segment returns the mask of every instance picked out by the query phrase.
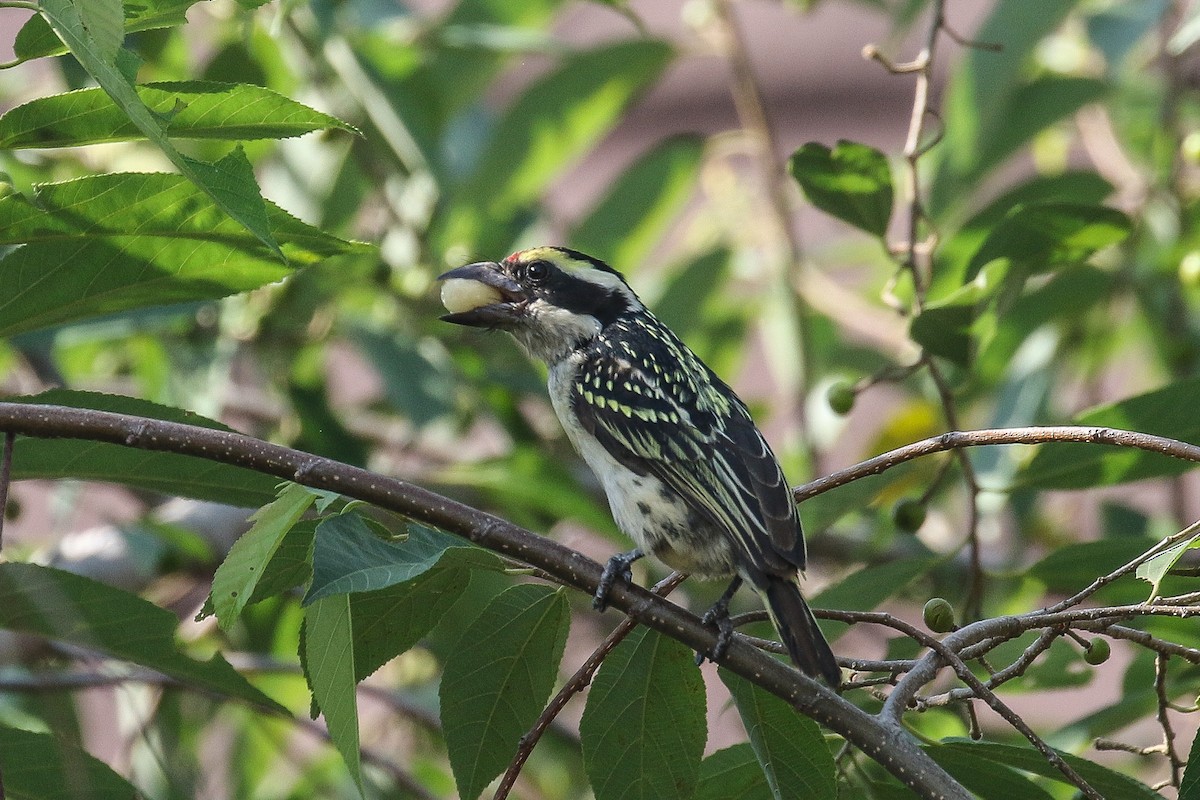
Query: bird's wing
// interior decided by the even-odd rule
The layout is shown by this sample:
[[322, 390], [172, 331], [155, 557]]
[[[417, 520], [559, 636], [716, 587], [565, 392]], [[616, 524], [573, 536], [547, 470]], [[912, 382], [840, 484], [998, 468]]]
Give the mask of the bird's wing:
[[681, 343], [656, 340], [635, 354], [598, 347], [584, 363], [572, 402], [579, 420], [618, 462], [642, 474], [649, 473], [677, 492], [692, 508], [727, 532], [751, 566], [776, 574], [805, 566], [805, 548], [791, 493], [777, 461], [742, 402]]

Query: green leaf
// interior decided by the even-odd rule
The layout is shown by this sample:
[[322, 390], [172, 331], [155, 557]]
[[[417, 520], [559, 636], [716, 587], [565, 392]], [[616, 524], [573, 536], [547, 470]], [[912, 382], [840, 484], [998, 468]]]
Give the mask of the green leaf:
[[619, 120], [621, 114], [635, 96], [658, 77], [674, 53], [665, 42], [645, 39], [620, 42], [568, 55], [560, 66], [528, 87], [506, 112], [495, 128], [472, 176], [452, 191], [447, 204], [451, 210], [441, 238], [442, 249], [461, 243], [485, 253], [502, 245], [501, 241], [481, 240], [481, 236], [498, 237], [522, 208], [539, 198], [547, 184], [571, 161], [583, 153]]
[[690, 798], [696, 790], [704, 745], [707, 737], [705, 687], [691, 651], [681, 644], [652, 630], [638, 627], [608, 656], [595, 676], [580, 723], [580, 734], [585, 766], [596, 800], [617, 800]]
[[253, 524], [234, 544], [224, 561], [215, 572], [211, 592], [214, 610], [221, 628], [228, 631], [251, 599], [264, 570], [278, 549], [285, 536], [314, 502], [317, 496], [301, 485], [289, 482], [284, 484], [275, 500], [256, 511], [250, 518]]
[[[955, 214], [970, 206], [964, 201], [979, 185], [979, 180], [1041, 129], [1076, 112], [1079, 102], [1096, 95], [1097, 82], [1059, 85], [1065, 79], [1054, 76], [1031, 79], [1030, 56], [1045, 37], [1057, 29], [1077, 0], [1047, 0], [1032, 4], [1019, 0], [1002, 0], [991, 6], [991, 13], [973, 37], [976, 41], [1000, 43], [1002, 49], [969, 48], [957, 63], [941, 105], [945, 117], [943, 139], [931, 154], [939, 161], [930, 187], [930, 210], [937, 219]], [[1027, 90], [1031, 82], [1046, 81], [1042, 90]]]
[[[135, 3], [126, 3], [124, 9], [124, 33], [131, 33], [186, 24], [186, 11], [199, 0], [140, 0]], [[14, 51], [19, 61], [61, 55], [69, 51], [42, 15], [35, 15], [28, 20], [18, 33], [14, 45]]]
[[734, 673], [721, 669], [719, 674], [732, 696], [748, 734], [751, 745], [776, 800], [833, 800], [837, 797], [836, 770], [832, 755], [816, 723], [800, 714], [783, 700], [770, 695]]
[[[1200, 532], [1196, 532], [1191, 537], [1181, 541], [1139, 565], [1136, 569], [1135, 576], [1150, 583], [1152, 588], [1146, 602], [1150, 602], [1159, 596], [1161, 583], [1168, 573], [1175, 565], [1186, 550], [1196, 548], [1200, 543]], [[1197, 526], [1193, 525], [1193, 531]]]
[[[266, 88], [255, 85], [190, 81], [154, 83], [134, 87], [138, 96], [147, 107], [164, 121], [166, 135], [174, 137], [235, 140], [287, 138], [330, 128], [356, 132], [353, 127]], [[36, 99], [12, 109], [0, 116], [0, 148], [52, 148], [141, 139], [145, 136], [102, 89], [90, 88]]]
[[1200, 735], [1194, 736], [1187, 761], [1187, 765], [1184, 771], [1176, 800], [1200, 800]]
[[703, 139], [692, 136], [670, 138], [644, 154], [609, 187], [606, 193], [570, 236], [573, 246], [627, 273], [645, 260], [693, 193], [704, 151]]
[[1097, 541], [1068, 544], [1055, 549], [1042, 559], [1023, 572], [1042, 582], [1048, 592], [1059, 594], [1072, 594], [1086, 587], [1100, 575], [1107, 574], [1147, 551], [1157, 543], [1156, 539], [1144, 536], [1121, 536], [1102, 539]]
[[83, 27], [99, 52], [106, 58], [115, 59], [124, 39], [123, 0], [88, 0], [74, 4], [78, 12]]
[[[866, 567], [858, 570], [811, 598], [810, 604], [817, 607], [851, 611], [869, 611], [910, 584], [914, 580], [924, 575], [941, 562], [941, 558], [921, 557], [904, 559]], [[836, 638], [849, 627], [848, 623], [827, 620], [821, 623], [821, 627], [830, 639]]]
[[[972, 759], [987, 760], [1065, 783], [1065, 776], [1032, 747], [961, 739], [949, 739], [929, 751], [945, 748], [946, 752]], [[1068, 765], [1074, 769], [1107, 800], [1161, 800], [1161, 796], [1143, 784], [1127, 776], [1095, 763], [1062, 751], [1056, 751]]]
[[1043, 202], [1021, 206], [1009, 214], [994, 228], [968, 263], [964, 282], [973, 280], [985, 265], [1002, 258], [1023, 268], [1022, 277], [1082, 263], [1097, 251], [1124, 241], [1132, 229], [1132, 223], [1124, 213], [1110, 207], [1072, 202]]
[[141, 796], [136, 788], [104, 763], [83, 750], [75, 743], [53, 735], [22, 730], [0, 725], [0, 773], [3, 777], [3, 790], [11, 800], [107, 800], [111, 798], [136, 798]]
[[[1195, 464], [1148, 451], [1088, 444], [1050, 443], [1038, 446], [1036, 454], [1016, 478], [1015, 486], [1045, 489], [1076, 489], [1112, 485], [1147, 478], [1181, 474], [1193, 468]], [[1200, 391], [1200, 378], [1188, 378], [1148, 393], [1091, 409], [1078, 415], [1073, 422], [1078, 425], [1120, 428], [1163, 436], [1200, 445], [1200, 418], [1195, 413], [1195, 401]]]
[[789, 170], [813, 205], [831, 215], [881, 239], [886, 236], [893, 205], [893, 189], [889, 164], [885, 155], [871, 147], [842, 139], [832, 149], [815, 142], [805, 144], [790, 157]]
[[304, 661], [315, 704], [322, 711], [331, 740], [341, 755], [361, 795], [363, 791], [357, 708], [353, 634], [348, 596], [338, 595], [323, 598], [305, 608]]
[[350, 594], [350, 609], [354, 633], [354, 652], [355, 680], [361, 681], [394, 657], [410, 649], [430, 631], [466, 590], [470, 577], [470, 570], [452, 567], [433, 569], [409, 581], [373, 591]]
[[[147, 306], [218, 298], [278, 281], [293, 272], [185, 178], [167, 174], [109, 174], [38, 186], [33, 202], [16, 193], [0, 199], [0, 244], [23, 244], [0, 259], [0, 337], [21, 332]], [[303, 223], [272, 205], [268, 215], [271, 228], [293, 266], [314, 264], [339, 253], [368, 251], [368, 246], [345, 242]]]
[[211, 198], [221, 210], [244, 227], [272, 253], [283, 260], [283, 255], [271, 234], [265, 202], [261, 196], [251, 166], [240, 146], [216, 163], [202, 162], [184, 155], [177, 150], [166, 135], [162, 122], [138, 97], [130, 77], [122, 66], [132, 54], [127, 51], [111, 52], [95, 43], [73, 0], [42, 0], [40, 8], [58, 35], [83, 67], [138, 129], [167, 156], [180, 172]]
[[652, 304], [655, 315], [674, 332], [685, 340], [694, 329], [703, 328], [703, 314], [699, 313], [711, 296], [720, 295], [723, 279], [728, 269], [731, 257], [730, 252], [721, 247], [696, 256], [675, 271], [662, 293]]
[[[49, 479], [72, 478], [119, 483], [162, 494], [189, 497], [255, 508], [274, 497], [277, 479], [248, 469], [175, 453], [150, 451], [108, 443], [68, 439], [46, 439], [19, 437], [14, 445], [13, 474], [14, 479]], [[9, 398], [14, 402], [99, 410], [199, 426], [222, 431], [232, 430], [219, 423], [186, 411], [132, 398], [89, 392], [55, 389], [30, 397]]]
[[511, 587], [496, 597], [464, 632], [457, 647], [447, 660], [440, 687], [441, 717], [449, 758], [461, 799], [475, 800], [486, 785], [508, 764], [522, 737], [536, 720], [553, 688], [569, 628], [569, 608], [564, 591], [526, 583]]
[[971, 281], [949, 295], [928, 303], [910, 324], [910, 337], [928, 351], [960, 365], [966, 365], [974, 355], [977, 339], [988, 339], [989, 330], [981, 330], [981, 320], [994, 319], [997, 296], [1009, 282], [1014, 272], [1008, 259], [998, 259], [983, 266]]
[[946, 746], [930, 745], [925, 747], [926, 752], [953, 777], [982, 800], [1010, 800], [1017, 797], [1023, 800], [1052, 800], [1053, 796], [1009, 766], [979, 758], [972, 753]]
[[967, 262], [978, 250], [992, 230], [1015, 208], [1031, 205], [1058, 202], [1067, 202], [1098, 206], [1113, 192], [1113, 185], [1093, 171], [1069, 171], [1058, 174], [1035, 176], [1003, 193], [964, 223], [945, 241], [939, 245], [936, 257], [934, 280], [930, 293], [937, 297], [962, 285]]
[[408, 525], [408, 537], [402, 542], [388, 542], [375, 535], [359, 515], [349, 512], [325, 519], [318, 525], [313, 556], [313, 581], [304, 600], [305, 605], [332, 594], [372, 591], [412, 580], [440, 563], [467, 568], [498, 569], [501, 563], [495, 555], [449, 534], [414, 524]]
[[285, 713], [284, 709], [249, 683], [218, 654], [204, 662], [191, 659], [178, 650], [174, 637], [178, 622], [174, 614], [127, 592], [60, 570], [25, 563], [0, 563], [0, 628], [35, 634], [108, 653], [112, 656], [156, 670], [189, 686], [239, 699]]
[[748, 743], [739, 743], [715, 752], [705, 758], [701, 764], [696, 800], [728, 800], [733, 797], [742, 800], [774, 800], [771, 788], [752, 748]]

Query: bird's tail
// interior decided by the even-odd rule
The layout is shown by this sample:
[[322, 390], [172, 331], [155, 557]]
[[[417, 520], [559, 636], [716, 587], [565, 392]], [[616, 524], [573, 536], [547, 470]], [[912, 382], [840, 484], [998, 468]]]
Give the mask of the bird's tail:
[[792, 660], [801, 671], [815, 678], [823, 678], [830, 686], [837, 688], [841, 681], [841, 670], [830, 647], [820, 629], [795, 580], [769, 575], [755, 583], [763, 595], [770, 615]]

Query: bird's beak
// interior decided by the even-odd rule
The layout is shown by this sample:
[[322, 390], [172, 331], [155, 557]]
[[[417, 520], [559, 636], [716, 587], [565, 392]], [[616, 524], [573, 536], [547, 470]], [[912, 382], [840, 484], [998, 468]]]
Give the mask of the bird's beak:
[[468, 326], [493, 328], [510, 326], [520, 318], [529, 299], [522, 286], [504, 272], [499, 263], [486, 261], [469, 264], [449, 271], [439, 276], [437, 280], [442, 281], [441, 300], [449, 313], [440, 318], [444, 321]]

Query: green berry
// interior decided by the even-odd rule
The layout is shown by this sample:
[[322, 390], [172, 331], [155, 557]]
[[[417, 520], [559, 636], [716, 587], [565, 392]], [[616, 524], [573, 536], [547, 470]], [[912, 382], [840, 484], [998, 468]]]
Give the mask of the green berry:
[[847, 381], [838, 381], [831, 385], [827, 391], [826, 398], [830, 407], [836, 414], [844, 416], [852, 410], [856, 399], [856, 393], [854, 387]]
[[939, 633], [946, 633], [955, 629], [954, 614], [954, 607], [945, 599], [938, 596], [929, 600], [925, 605], [923, 611], [923, 618], [926, 625], [930, 630]]
[[1102, 664], [1108, 660], [1111, 654], [1111, 648], [1107, 640], [1099, 637], [1094, 637], [1089, 643], [1084, 651], [1083, 658], [1089, 664], [1094, 665], [1098, 665]]
[[895, 504], [892, 514], [893, 520], [898, 529], [907, 533], [914, 533], [920, 529], [926, 518], [926, 508], [924, 504], [912, 498], [903, 498]]

